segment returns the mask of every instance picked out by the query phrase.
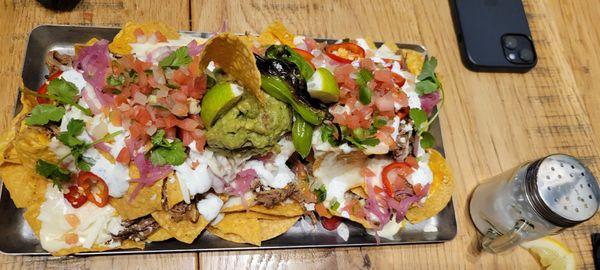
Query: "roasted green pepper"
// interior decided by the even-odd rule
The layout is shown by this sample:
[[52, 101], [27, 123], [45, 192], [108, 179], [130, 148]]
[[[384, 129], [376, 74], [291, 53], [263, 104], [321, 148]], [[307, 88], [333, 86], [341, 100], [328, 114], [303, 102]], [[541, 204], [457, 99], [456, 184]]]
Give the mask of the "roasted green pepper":
[[313, 125], [318, 125], [324, 120], [325, 114], [324, 112], [317, 109], [313, 108], [306, 104], [295, 98], [287, 83], [277, 76], [266, 76], [264, 74], [261, 78], [261, 87], [265, 92], [279, 100], [288, 104], [307, 122]]
[[266, 50], [265, 55], [267, 58], [278, 59], [283, 59], [295, 64], [299, 69], [302, 76], [305, 80], [309, 80], [314, 72], [314, 68], [299, 54], [287, 45], [272, 45]]
[[302, 157], [302, 158], [306, 158], [310, 152], [312, 144], [312, 137], [314, 128], [311, 124], [307, 122], [297, 113], [295, 113], [295, 118], [292, 129], [292, 138], [293, 144], [296, 150]]

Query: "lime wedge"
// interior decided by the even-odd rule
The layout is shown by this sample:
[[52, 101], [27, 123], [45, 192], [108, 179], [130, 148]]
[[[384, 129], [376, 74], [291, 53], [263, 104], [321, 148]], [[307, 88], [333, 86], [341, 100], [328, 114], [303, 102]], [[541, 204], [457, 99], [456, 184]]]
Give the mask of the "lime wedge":
[[324, 68], [318, 68], [307, 82], [307, 86], [309, 94], [312, 98], [316, 98], [325, 103], [331, 103], [339, 101], [340, 91], [338, 85], [335, 79], [333, 74], [328, 70]]
[[222, 82], [215, 85], [207, 91], [202, 100], [201, 107], [201, 118], [205, 126], [211, 127], [218, 118], [234, 106], [240, 99], [243, 93], [243, 89], [236, 84], [228, 82]]

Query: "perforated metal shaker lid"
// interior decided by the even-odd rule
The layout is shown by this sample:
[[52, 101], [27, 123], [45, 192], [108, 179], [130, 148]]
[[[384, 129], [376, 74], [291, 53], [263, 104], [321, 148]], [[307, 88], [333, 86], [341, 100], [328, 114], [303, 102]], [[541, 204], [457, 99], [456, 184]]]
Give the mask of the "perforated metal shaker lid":
[[571, 227], [590, 219], [597, 212], [600, 202], [600, 189], [594, 176], [585, 165], [575, 158], [571, 156], [562, 154], [554, 154], [538, 160], [531, 163], [527, 169], [526, 179], [525, 183], [527, 197], [535, 210], [539, 214], [548, 221], [560, 227]]

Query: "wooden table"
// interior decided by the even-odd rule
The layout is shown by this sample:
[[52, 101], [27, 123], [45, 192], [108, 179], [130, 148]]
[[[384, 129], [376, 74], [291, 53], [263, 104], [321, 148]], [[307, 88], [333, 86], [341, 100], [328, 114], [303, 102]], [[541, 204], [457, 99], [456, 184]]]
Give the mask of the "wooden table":
[[[281, 19], [294, 32], [310, 36], [338, 38], [368, 36], [375, 40], [386, 40], [424, 44], [440, 61], [439, 72], [443, 77], [447, 98], [441, 114], [441, 122], [447, 158], [452, 166], [456, 180], [454, 199], [459, 230], [455, 240], [441, 244], [362, 248], [166, 254], [162, 255], [105, 256], [60, 259], [43, 257], [17, 257], [0, 255], [0, 269], [81, 268], [132, 269], [247, 268], [274, 269], [346, 269], [365, 268], [384, 269], [397, 268], [420, 269], [535, 269], [540, 267], [525, 250], [519, 249], [499, 256], [477, 252], [477, 234], [468, 216], [467, 203], [470, 192], [479, 182], [529, 159], [555, 152], [571, 153], [582, 160], [599, 176], [598, 141], [600, 126], [600, 113], [600, 30], [598, 22], [600, 10], [597, 0], [559, 1], [529, 0], [525, 5], [539, 59], [537, 67], [526, 74], [495, 74], [470, 72], [462, 65], [452, 24], [448, 1], [394, 0], [351, 1], [315, 0], [281, 1], [253, 0], [244, 1], [226, 0], [173, 0], [169, 1], [151, 0], [121, 1], [84, 0], [73, 12], [57, 13], [45, 10], [33, 0], [2, 0], [0, 7], [0, 70], [2, 98], [0, 102], [0, 127], [5, 128], [12, 114], [28, 33], [39, 23], [119, 26], [128, 20], [158, 20], [184, 30], [210, 31], [218, 29], [224, 19], [228, 20], [230, 30], [236, 32], [250, 31], [258, 32], [272, 20]], [[600, 215], [582, 225], [568, 230], [556, 237], [574, 251], [579, 269], [594, 269], [589, 234], [600, 231]]]

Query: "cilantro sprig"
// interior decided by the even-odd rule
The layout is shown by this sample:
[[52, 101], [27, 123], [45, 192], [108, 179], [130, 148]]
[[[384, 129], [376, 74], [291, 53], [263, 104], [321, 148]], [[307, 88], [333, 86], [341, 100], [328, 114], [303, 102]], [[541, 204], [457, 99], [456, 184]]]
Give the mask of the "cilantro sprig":
[[159, 62], [159, 66], [164, 69], [166, 68], [177, 69], [182, 66], [188, 64], [192, 62], [192, 58], [190, 56], [188, 52], [188, 47], [186, 46], [182, 46], [163, 59]]
[[[341, 135], [343, 139], [339, 141], [345, 141], [350, 143], [354, 145], [360, 149], [364, 149], [368, 146], [377, 146], [381, 141], [373, 136], [376, 134], [376, 129], [372, 127], [368, 129], [356, 128], [358, 129], [351, 130], [346, 127], [342, 126], [341, 129], [342, 133]], [[320, 127], [321, 133], [321, 141], [330, 143], [333, 146], [339, 146], [340, 142], [334, 138], [334, 133], [336, 127], [329, 125], [325, 124]]]
[[46, 94], [41, 94], [34, 91], [29, 90], [22, 88], [21, 91], [25, 94], [31, 95], [37, 97], [45, 98], [54, 100], [60, 104], [65, 105], [70, 105], [80, 110], [88, 116], [93, 116], [93, 115], [90, 109], [84, 107], [77, 103], [78, 97], [79, 92], [76, 86], [72, 83], [65, 80], [61, 78], [57, 78], [49, 82]]
[[104, 137], [87, 144], [85, 141], [77, 137], [83, 133], [85, 126], [85, 121], [78, 119], [71, 119], [67, 126], [67, 130], [57, 135], [57, 139], [72, 150], [68, 154], [59, 159], [59, 164], [63, 162], [67, 157], [72, 156], [77, 168], [83, 171], [89, 171], [95, 162], [90, 158], [83, 156], [85, 152], [96, 144], [108, 141], [109, 140], [122, 133], [122, 131], [118, 131], [104, 136]]
[[423, 67], [421, 72], [417, 78], [419, 81], [416, 85], [416, 91], [419, 95], [423, 95], [432, 93], [441, 88], [441, 83], [438, 79], [435, 73], [435, 69], [437, 66], [437, 60], [434, 56], [430, 58], [426, 58], [423, 64]]
[[428, 132], [428, 128], [430, 124], [435, 118], [428, 119], [426, 112], [420, 109], [416, 108], [412, 108], [409, 112], [409, 116], [413, 121], [413, 127], [417, 132], [417, 136], [420, 136], [420, 143], [423, 148], [430, 148], [434, 146], [435, 142], [435, 138]]
[[152, 136], [151, 141], [153, 145], [152, 149], [150, 151], [150, 158], [151, 162], [155, 165], [161, 166], [169, 164], [172, 165], [182, 165], [186, 158], [185, 148], [181, 140], [177, 138], [171, 141], [165, 138], [165, 130], [159, 130]]
[[315, 194], [317, 197], [317, 203], [321, 203], [321, 202], [325, 201], [327, 194], [326, 186], [324, 185], [323, 185], [318, 188], [319, 189], [314, 189]]
[[25, 124], [30, 125], [47, 125], [50, 121], [57, 122], [61, 120], [65, 113], [65, 109], [63, 107], [59, 107], [55, 105], [47, 104], [37, 104], [32, 110], [29, 117], [25, 118]]

